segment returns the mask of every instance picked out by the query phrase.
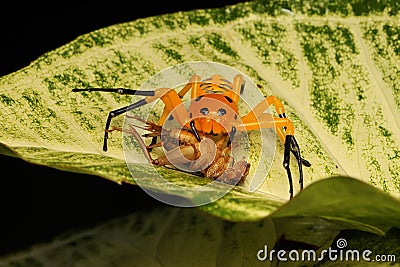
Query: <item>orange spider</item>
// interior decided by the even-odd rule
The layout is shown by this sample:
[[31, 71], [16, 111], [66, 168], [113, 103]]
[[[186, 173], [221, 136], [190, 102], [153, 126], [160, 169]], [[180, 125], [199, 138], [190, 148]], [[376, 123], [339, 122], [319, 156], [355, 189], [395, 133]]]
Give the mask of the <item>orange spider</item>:
[[[302, 165], [308, 167], [312, 165], [309, 162], [301, 157], [299, 146], [294, 136], [294, 127], [291, 121], [286, 117], [284, 107], [282, 103], [279, 99], [272, 95], [265, 98], [252, 110], [247, 114], [241, 117], [239, 116], [238, 106], [238, 102], [245, 85], [243, 76], [239, 74], [234, 77], [233, 84], [218, 74], [204, 80], [198, 75], [193, 75], [185, 86], [178, 92], [170, 88], [160, 88], [153, 90], [137, 90], [121, 88], [95, 88], [73, 89], [73, 92], [88, 91], [114, 92], [122, 94], [146, 96], [142, 100], [110, 112], [106, 122], [103, 150], [107, 152], [107, 142], [110, 125], [112, 118], [144, 105], [151, 103], [159, 99], [164, 103], [164, 110], [157, 124], [162, 127], [167, 119], [175, 119], [177, 123], [186, 128], [191, 130], [199, 143], [201, 140], [199, 133], [217, 135], [222, 133], [229, 134], [229, 139], [228, 146], [230, 145], [237, 131], [247, 131], [258, 130], [262, 128], [275, 128], [277, 134], [279, 138], [284, 145], [284, 152], [283, 165], [286, 170], [289, 182], [289, 189], [290, 197], [293, 197], [293, 191], [292, 176], [289, 164], [291, 151], [298, 161], [300, 190], [303, 190], [303, 178]], [[182, 99], [191, 89], [191, 101], [188, 110], [184, 107]], [[272, 104], [274, 106], [278, 116], [265, 112]]]

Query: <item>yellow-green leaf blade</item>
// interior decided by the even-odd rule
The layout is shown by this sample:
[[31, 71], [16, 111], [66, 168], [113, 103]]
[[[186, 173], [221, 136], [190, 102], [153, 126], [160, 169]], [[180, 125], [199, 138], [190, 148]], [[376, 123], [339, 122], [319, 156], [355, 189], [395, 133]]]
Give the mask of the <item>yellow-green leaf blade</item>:
[[[395, 197], [400, 195], [399, 113], [396, 97], [398, 76], [382, 70], [386, 63], [394, 68], [399, 65], [399, 56], [395, 53], [391, 57], [378, 53], [381, 44], [387, 46], [390, 51], [397, 51], [396, 44], [389, 41], [396, 30], [395, 17], [387, 17], [383, 14], [372, 17], [311, 16], [306, 13], [294, 17], [283, 14], [274, 17], [258, 0], [250, 3], [209, 11], [199, 10], [149, 18], [116, 25], [86, 34], [60, 48], [45, 54], [26, 68], [0, 79], [0, 105], [1, 115], [0, 142], [26, 160], [60, 169], [94, 174], [119, 182], [136, 183], [125, 165], [121, 135], [112, 132], [107, 153], [102, 152], [104, 122], [109, 111], [128, 104], [131, 97], [97, 93], [72, 93], [71, 88], [100, 87], [115, 87], [138, 88], [155, 73], [172, 65], [192, 61], [216, 61], [235, 67], [262, 85], [264, 94], [274, 94], [283, 100], [288, 114], [296, 126], [296, 135], [304, 157], [312, 163], [312, 167], [305, 170], [305, 185], [309, 185], [335, 174], [350, 175], [371, 184]], [[265, 200], [258, 194], [244, 193], [237, 188], [215, 204], [209, 212], [231, 220], [256, 220], [274, 213], [288, 195], [286, 172], [282, 166], [282, 146], [278, 143], [277, 154], [262, 191], [273, 192], [280, 198], [265, 194]], [[185, 180], [188, 187], [205, 182], [195, 177], [181, 174], [169, 177], [178, 183]], [[150, 189], [189, 198], [185, 192], [171, 192], [154, 183]], [[136, 175], [146, 176], [147, 165], [138, 168]], [[377, 30], [381, 39], [371, 39], [370, 29]], [[113, 119], [113, 124], [122, 126], [122, 118]], [[379, 20], [378, 27], [374, 20]]]

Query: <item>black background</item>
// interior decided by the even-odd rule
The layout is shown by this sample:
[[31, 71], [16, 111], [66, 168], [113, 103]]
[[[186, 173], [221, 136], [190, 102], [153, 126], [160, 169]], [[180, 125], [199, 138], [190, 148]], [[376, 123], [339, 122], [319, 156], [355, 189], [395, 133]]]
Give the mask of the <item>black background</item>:
[[[135, 186], [117, 184], [96, 176], [68, 173], [41, 166], [33, 165], [19, 159], [0, 155], [1, 176], [0, 183], [0, 255], [28, 247], [37, 242], [44, 242], [69, 229], [86, 227], [106, 219], [143, 209], [164, 205], [150, 197], [139, 188]], [[27, 66], [41, 55], [63, 45], [88, 32], [111, 25], [134, 20], [138, 18], [193, 9], [219, 7], [246, 1], [212, 1], [208, 0], [190, 1], [167, 1], [159, 2], [151, 0], [140, 2], [127, 2], [109, 1], [105, 3], [83, 1], [76, 3], [70, 1], [42, 3], [34, 1], [28, 4], [19, 1], [12, 2], [2, 8], [0, 19], [0, 76], [6, 75]]]

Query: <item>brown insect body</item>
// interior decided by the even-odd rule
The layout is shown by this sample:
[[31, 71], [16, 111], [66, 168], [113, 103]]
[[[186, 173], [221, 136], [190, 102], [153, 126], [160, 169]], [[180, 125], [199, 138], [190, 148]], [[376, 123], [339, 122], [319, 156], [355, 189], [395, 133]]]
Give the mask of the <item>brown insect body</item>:
[[[193, 171], [197, 170], [207, 178], [214, 179], [219, 179], [219, 181], [230, 184], [237, 184], [242, 182], [249, 172], [250, 164], [243, 160], [235, 162], [231, 154], [231, 146], [227, 144], [230, 136], [226, 133], [222, 133], [216, 136], [205, 134], [202, 132], [198, 132], [202, 141], [198, 141], [194, 133], [189, 129], [184, 128], [182, 129], [176, 128], [166, 129], [152, 122], [144, 120], [139, 117], [133, 117], [145, 124], [144, 130], [149, 132], [142, 135], [144, 137], [158, 138], [160, 142], [148, 145], [146, 145], [141, 138], [136, 138], [140, 144], [141, 148], [151, 163], [158, 166], [174, 165], [185, 164], [186, 168]], [[112, 127], [110, 131], [116, 130], [132, 134], [136, 137], [140, 135], [136, 131], [132, 125], [129, 130], [116, 127]], [[151, 153], [154, 148], [163, 146], [165, 153], [153, 159]]]

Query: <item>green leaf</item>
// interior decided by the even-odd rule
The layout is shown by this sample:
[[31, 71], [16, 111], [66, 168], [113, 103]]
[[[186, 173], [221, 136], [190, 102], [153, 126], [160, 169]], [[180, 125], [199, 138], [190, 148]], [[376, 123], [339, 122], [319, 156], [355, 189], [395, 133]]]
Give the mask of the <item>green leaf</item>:
[[[302, 261], [294, 262], [288, 259], [289, 266], [351, 266], [363, 266], [368, 263], [364, 261], [350, 261], [330, 260], [327, 253], [320, 252], [329, 248], [336, 249], [335, 245], [338, 238], [344, 238], [348, 245], [345, 249], [352, 250], [357, 250], [361, 253], [365, 250], [369, 250], [373, 253], [371, 259], [376, 255], [395, 255], [397, 260], [399, 256], [399, 229], [390, 229], [384, 236], [353, 230], [343, 230], [325, 220], [291, 218], [283, 220], [268, 218], [257, 222], [235, 223], [222, 220], [193, 208], [180, 208], [164, 206], [152, 210], [140, 211], [104, 222], [86, 229], [65, 233], [50, 241], [0, 258], [0, 267], [29, 266], [53, 267], [74, 266], [226, 266], [276, 266], [277, 254], [280, 249], [286, 251], [284, 257], [288, 258], [289, 252], [297, 248], [286, 245], [289, 240], [299, 242], [297, 246], [317, 246], [316, 254], [319, 261], [306, 262]], [[264, 261], [258, 259], [257, 254], [266, 249], [269, 253], [274, 249], [273, 260], [269, 257]], [[388, 265], [394, 262], [387, 260]], [[265, 255], [261, 252], [260, 259]], [[334, 252], [333, 256], [340, 254]]]
[[[278, 238], [274, 222], [270, 219], [251, 223], [233, 223], [221, 220], [192, 208], [178, 208], [165, 206], [151, 211], [138, 212], [102, 223], [95, 227], [77, 232], [72, 232], [59, 237], [50, 242], [1, 258], [0, 267], [22, 266], [108, 266], [112, 265], [119, 266], [275, 266], [268, 262], [262, 262], [257, 259], [257, 252], [267, 246], [272, 249]], [[258, 233], [254, 235], [248, 233]]]
[[[400, 254], [400, 234], [398, 228], [391, 228], [386, 234], [382, 236], [351, 229], [343, 230], [338, 234], [330, 245], [333, 248], [337, 248], [337, 243], [344, 239], [346, 251], [359, 251], [359, 260], [354, 260], [353, 262], [355, 266], [389, 266], [398, 265], [398, 261]], [[328, 257], [324, 257], [318, 266], [343, 266], [337, 261], [335, 262], [329, 261]], [[370, 255], [366, 254], [366, 260], [364, 260], [362, 254], [365, 251], [371, 251]], [[348, 259], [352, 259], [350, 255]], [[354, 259], [358, 259], [355, 256]], [[309, 266], [315, 266], [314, 264]]]
[[[293, 199], [277, 208], [270, 216], [272, 218], [290, 218], [294, 217], [305, 218], [319, 218], [334, 222], [344, 228], [353, 228], [379, 234], [383, 234], [392, 226], [400, 227], [399, 207], [400, 201], [396, 200], [377, 189], [359, 180], [346, 177], [336, 177], [319, 181], [312, 184], [305, 190], [301, 192]], [[234, 194], [230, 194], [219, 201], [200, 207], [202, 209], [223, 218], [244, 218], [247, 220], [252, 218], [250, 212], [263, 213], [267, 216], [269, 210], [261, 208], [270, 206], [267, 199], [263, 200], [266, 204], [262, 205], [262, 199], [258, 202], [252, 201], [248, 197], [234, 198]], [[220, 208], [219, 205], [223, 206], [236, 205], [242, 208], [232, 211]], [[254, 215], [255, 218], [261, 215]]]
[[[223, 198], [200, 208], [210, 213], [232, 221], [254, 221], [270, 216], [314, 216], [344, 223], [352, 227], [378, 232], [384, 231], [390, 226], [399, 226], [399, 214], [395, 212], [400, 194], [400, 144], [399, 51], [398, 42], [394, 42], [399, 33], [396, 3], [391, 2], [383, 9], [372, 10], [370, 16], [356, 16], [345, 6], [337, 5], [337, 14], [326, 14], [328, 4], [305, 10], [301, 2], [294, 2], [292, 15], [280, 11], [288, 6], [257, 1], [253, 1], [219, 9], [191, 11], [141, 19], [104, 28], [81, 36], [69, 43], [40, 57], [29, 66], [12, 74], [0, 78], [0, 104], [1, 122], [0, 133], [1, 153], [18, 156], [26, 161], [68, 171], [92, 174], [120, 183], [135, 183], [135, 178], [146, 178], [148, 190], [192, 200], [203, 195], [192, 195], [184, 190], [176, 190], [151, 182], [153, 168], [146, 164], [133, 165], [133, 178], [125, 162], [121, 134], [112, 132], [107, 153], [102, 152], [103, 130], [107, 112], [130, 103], [131, 97], [97, 93], [72, 93], [71, 88], [104, 87], [140, 88], [149, 77], [170, 66], [193, 61], [214, 61], [234, 67], [247, 75], [262, 87], [262, 95], [275, 95], [284, 101], [286, 113], [295, 125], [297, 139], [304, 157], [313, 164], [304, 170], [306, 189], [289, 203], [286, 173], [282, 166], [283, 146], [277, 142], [276, 155], [265, 182], [258, 192], [250, 193], [244, 188], [235, 188]], [[171, 182], [190, 187], [207, 184], [205, 180], [195, 176], [161, 168]], [[378, 200], [394, 214], [379, 211]], [[324, 180], [335, 175], [348, 176], [363, 182], [347, 178]], [[115, 118], [112, 124], [121, 126], [124, 118]], [[213, 187], [211, 191], [221, 190], [222, 185]], [[371, 194], [376, 201], [371, 202]]]

